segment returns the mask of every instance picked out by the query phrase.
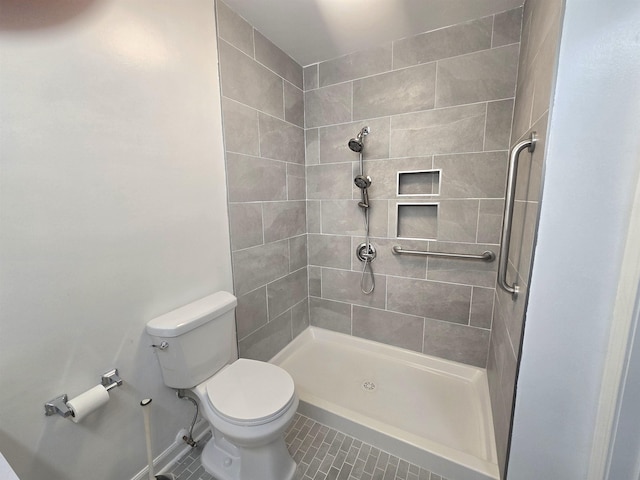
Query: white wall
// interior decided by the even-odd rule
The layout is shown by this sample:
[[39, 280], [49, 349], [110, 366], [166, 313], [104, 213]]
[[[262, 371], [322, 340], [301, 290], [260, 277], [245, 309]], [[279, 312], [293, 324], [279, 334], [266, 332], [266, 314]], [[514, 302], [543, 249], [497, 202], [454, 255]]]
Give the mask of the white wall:
[[576, 480], [587, 478], [602, 375], [632, 201], [640, 167], [640, 50], [638, 42], [640, 27], [640, 4], [635, 0], [567, 0], [562, 33], [557, 81], [550, 125], [543, 196], [517, 391], [508, 478], [522, 480], [545, 478]]
[[[129, 0], [125, 2], [56, 0], [51, 2], [16, 2], [4, 7], [0, 24], [0, 229], [1, 294], [0, 317], [0, 448], [22, 480], [128, 479], [146, 463], [140, 399], [153, 396], [156, 455], [172, 443], [178, 430], [189, 425], [193, 407], [163, 386], [157, 362], [143, 328], [152, 317], [217, 290], [232, 289], [213, 4], [210, 0], [175, 1]], [[44, 417], [43, 402], [63, 393], [74, 396], [98, 383], [102, 372], [117, 366], [126, 385], [112, 392], [110, 404], [79, 425], [60, 417]]]

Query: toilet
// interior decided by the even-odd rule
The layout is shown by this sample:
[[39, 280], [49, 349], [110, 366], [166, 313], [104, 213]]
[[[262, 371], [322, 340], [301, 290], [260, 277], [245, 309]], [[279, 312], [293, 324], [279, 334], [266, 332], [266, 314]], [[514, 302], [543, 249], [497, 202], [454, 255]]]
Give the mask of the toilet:
[[229, 292], [218, 292], [151, 320], [145, 328], [153, 340], [165, 384], [173, 388], [190, 390], [199, 400], [202, 414], [212, 427], [213, 437], [204, 448], [201, 461], [206, 471], [220, 480], [292, 480], [296, 466], [285, 445], [284, 432], [294, 418], [299, 402], [291, 376], [279, 367], [265, 362], [236, 358], [235, 309], [238, 300]]

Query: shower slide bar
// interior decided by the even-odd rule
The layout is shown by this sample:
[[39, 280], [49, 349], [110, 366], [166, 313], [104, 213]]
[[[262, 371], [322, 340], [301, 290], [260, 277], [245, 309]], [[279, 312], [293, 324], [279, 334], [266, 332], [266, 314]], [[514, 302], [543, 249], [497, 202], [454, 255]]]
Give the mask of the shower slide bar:
[[439, 252], [421, 251], [405, 249], [398, 245], [392, 247], [393, 254], [401, 254], [425, 256], [465, 259], [472, 260], [480, 260], [490, 262], [495, 260], [496, 256], [494, 252], [490, 251], [486, 251], [479, 255], [471, 254], [447, 253]]
[[501, 288], [512, 295], [515, 298], [519, 292], [519, 287], [515, 281], [513, 285], [509, 285], [506, 279], [509, 254], [516, 184], [519, 156], [524, 149], [528, 149], [530, 153], [534, 152], [537, 139], [536, 132], [532, 132], [529, 138], [520, 142], [513, 147], [510, 153], [505, 197], [505, 201], [499, 257], [498, 272], [498, 283]]

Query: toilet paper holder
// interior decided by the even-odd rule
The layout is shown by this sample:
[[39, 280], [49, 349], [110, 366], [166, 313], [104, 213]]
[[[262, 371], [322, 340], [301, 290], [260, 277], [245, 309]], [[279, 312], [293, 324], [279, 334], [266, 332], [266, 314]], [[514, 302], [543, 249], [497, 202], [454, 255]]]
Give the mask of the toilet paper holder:
[[[45, 412], [45, 416], [51, 416], [57, 414], [65, 418], [71, 416], [71, 410], [67, 405], [68, 397], [66, 393], [49, 401], [44, 404]], [[104, 373], [101, 378], [101, 384], [108, 391], [123, 384], [122, 380], [120, 377], [117, 369], [113, 369]]]

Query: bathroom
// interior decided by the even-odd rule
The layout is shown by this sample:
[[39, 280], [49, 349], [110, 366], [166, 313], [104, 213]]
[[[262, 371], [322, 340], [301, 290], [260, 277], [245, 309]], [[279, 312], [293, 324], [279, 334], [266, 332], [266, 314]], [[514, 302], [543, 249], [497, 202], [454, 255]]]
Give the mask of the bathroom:
[[[473, 51], [447, 52], [440, 59], [405, 58], [403, 67], [380, 65], [393, 41], [396, 54], [405, 35], [352, 49], [362, 53], [352, 58], [336, 56], [297, 65], [227, 5], [217, 2], [218, 22], [212, 1], [174, 2], [37, 1], [0, 4], [1, 198], [0, 370], [1, 374], [0, 451], [21, 479], [133, 479], [145, 466], [145, 441], [139, 401], [153, 397], [154, 455], [164, 453], [191, 421], [192, 407], [164, 386], [145, 323], [157, 316], [221, 289], [232, 292], [240, 299], [236, 313], [239, 355], [266, 361], [311, 325], [488, 369], [497, 450], [505, 463], [519, 343], [525, 307], [527, 322], [522, 348], [507, 478], [602, 478], [601, 446], [608, 444], [605, 404], [618, 397], [609, 346], [623, 318], [625, 303], [636, 303], [637, 272], [622, 267], [637, 265], [632, 239], [637, 239], [637, 204], [639, 101], [638, 84], [638, 6], [630, 1], [557, 2], [538, 0], [509, 6], [441, 26], [467, 25]], [[442, 170], [442, 200], [409, 201], [455, 211], [449, 222], [439, 223], [438, 247], [471, 247], [465, 254], [498, 247], [503, 193], [490, 183], [505, 172], [509, 147], [534, 127], [540, 137], [530, 165], [544, 169], [544, 193], [539, 203], [540, 182], [528, 185], [527, 197], [515, 197], [513, 245], [522, 246], [519, 283], [531, 290], [514, 301], [495, 289], [495, 264], [458, 263], [452, 271], [442, 262], [418, 280], [412, 270], [425, 259], [392, 256], [399, 200], [393, 191], [397, 171]], [[354, 259], [354, 249], [365, 238], [359, 190], [352, 184], [358, 157], [346, 144], [366, 123], [371, 130], [364, 140], [365, 168], [371, 179], [371, 237], [379, 255], [372, 263], [377, 285], [369, 297], [360, 293], [362, 264]], [[421, 97], [383, 102], [386, 91], [406, 89], [384, 80], [397, 74], [425, 79], [435, 61], [449, 74], [451, 88], [434, 105], [453, 113], [432, 138]], [[43, 413], [43, 403], [64, 392], [74, 396], [95, 384], [101, 373], [117, 366], [125, 384], [111, 393], [109, 403], [79, 424]], [[475, 58], [481, 75], [499, 73], [500, 84], [512, 94], [480, 98], [446, 97], [465, 83], [456, 81], [457, 58]], [[483, 192], [448, 191], [445, 174], [461, 156], [484, 168], [461, 169], [460, 176], [481, 177]], [[421, 290], [409, 300], [401, 294], [428, 282], [465, 286], [454, 294]], [[424, 306], [449, 295], [460, 299], [451, 306], [452, 318], [441, 318]], [[402, 307], [384, 308], [384, 297], [395, 291]], [[525, 34], [535, 40], [536, 52], [523, 49]], [[412, 164], [414, 157], [433, 157], [433, 165]], [[353, 103], [341, 96], [346, 84], [354, 90]], [[460, 310], [473, 319], [464, 325], [454, 319]], [[425, 241], [401, 241], [402, 247], [425, 246]], [[446, 78], [433, 77], [432, 95]], [[625, 298], [619, 284], [635, 287]], [[622, 448], [611, 442], [611, 459]], [[535, 238], [535, 262], [528, 270]]]

